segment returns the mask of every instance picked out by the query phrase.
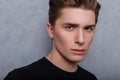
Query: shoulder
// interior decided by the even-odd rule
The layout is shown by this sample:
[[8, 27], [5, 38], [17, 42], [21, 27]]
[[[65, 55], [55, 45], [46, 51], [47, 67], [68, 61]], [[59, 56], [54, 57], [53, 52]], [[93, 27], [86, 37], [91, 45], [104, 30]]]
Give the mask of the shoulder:
[[85, 69], [81, 67], [78, 67], [79, 74], [81, 74], [83, 78], [88, 78], [90, 80], [97, 80], [96, 76], [92, 73]]
[[43, 65], [45, 61], [43, 57], [42, 59], [41, 59], [30, 64], [26, 66], [19, 68], [12, 70], [14, 71], [9, 72], [7, 76], [6, 76], [4, 80], [20, 80], [33, 75], [35, 72], [35, 74], [41, 69], [42, 71], [41, 67], [42, 68], [44, 67], [40, 65]]

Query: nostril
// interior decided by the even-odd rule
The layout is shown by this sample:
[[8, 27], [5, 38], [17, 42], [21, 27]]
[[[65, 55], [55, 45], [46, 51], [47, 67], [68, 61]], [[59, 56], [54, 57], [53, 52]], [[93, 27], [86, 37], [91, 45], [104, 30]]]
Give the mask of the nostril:
[[84, 45], [84, 41], [80, 42], [75, 42], [76, 44], [80, 46]]

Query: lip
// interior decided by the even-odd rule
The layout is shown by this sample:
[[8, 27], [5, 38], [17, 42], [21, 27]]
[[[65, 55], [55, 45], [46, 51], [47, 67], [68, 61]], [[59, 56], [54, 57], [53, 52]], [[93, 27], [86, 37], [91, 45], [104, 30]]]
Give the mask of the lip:
[[85, 49], [71, 49], [72, 53], [76, 54], [77, 55], [83, 55], [87, 52], [86, 51]]

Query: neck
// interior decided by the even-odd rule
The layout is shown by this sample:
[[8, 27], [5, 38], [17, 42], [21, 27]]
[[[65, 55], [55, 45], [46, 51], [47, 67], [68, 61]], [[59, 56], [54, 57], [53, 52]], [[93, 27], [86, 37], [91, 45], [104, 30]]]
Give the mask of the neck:
[[47, 59], [51, 62], [56, 66], [61, 69], [68, 72], [75, 72], [77, 69], [77, 63], [74, 63], [69, 61], [65, 59], [64, 58], [64, 57], [60, 55], [60, 54], [53, 51], [51, 51], [47, 57]]

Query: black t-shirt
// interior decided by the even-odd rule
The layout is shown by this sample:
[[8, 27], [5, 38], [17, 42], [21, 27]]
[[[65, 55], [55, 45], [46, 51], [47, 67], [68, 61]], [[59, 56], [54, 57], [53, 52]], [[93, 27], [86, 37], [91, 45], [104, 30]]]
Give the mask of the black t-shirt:
[[4, 80], [97, 80], [95, 76], [91, 73], [78, 66], [78, 68], [76, 72], [67, 72], [63, 70], [61, 70], [61, 69], [57, 67], [49, 61], [44, 57], [45, 58], [40, 59], [40, 60], [33, 63], [27, 66], [17, 69], [16, 69], [12, 71], [6, 76]]

